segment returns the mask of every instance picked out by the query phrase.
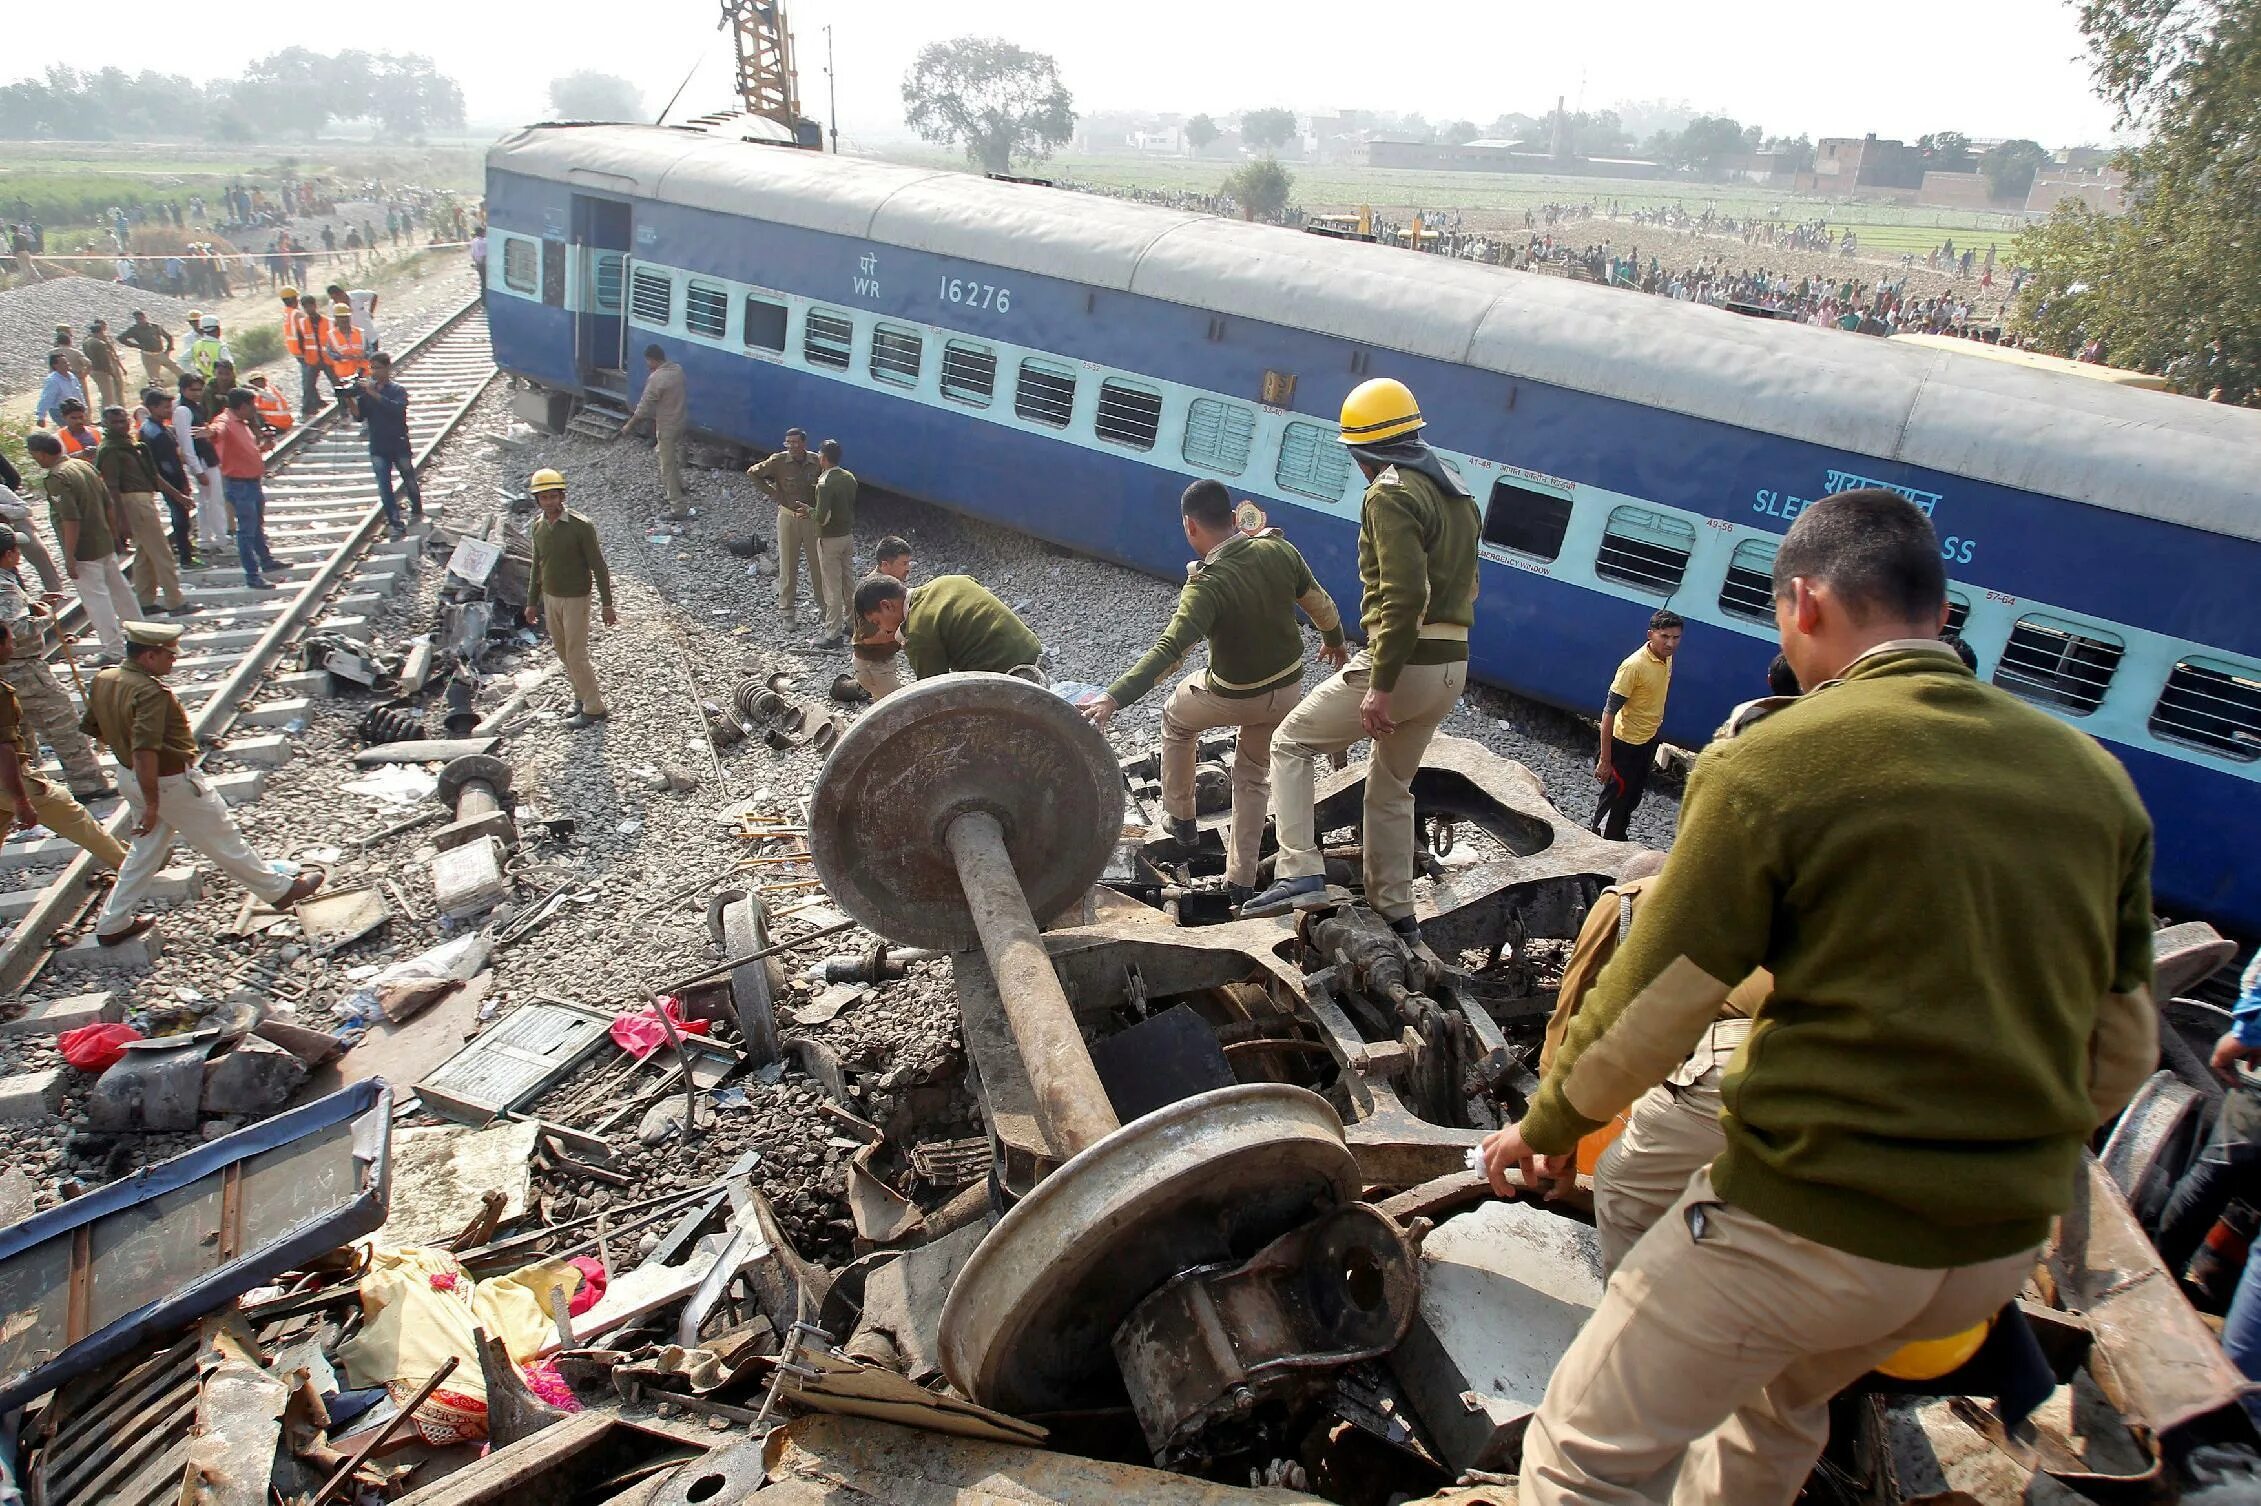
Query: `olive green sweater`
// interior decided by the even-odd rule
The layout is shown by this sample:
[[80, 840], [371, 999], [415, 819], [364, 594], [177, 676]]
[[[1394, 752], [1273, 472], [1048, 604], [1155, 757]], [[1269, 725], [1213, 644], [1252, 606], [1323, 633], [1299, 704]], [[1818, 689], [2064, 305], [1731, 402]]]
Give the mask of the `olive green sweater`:
[[1006, 672], [1036, 663], [1042, 647], [1034, 632], [997, 596], [966, 575], [946, 575], [922, 585], [911, 592], [902, 631], [906, 657], [921, 680], [954, 671]]
[[604, 607], [610, 608], [613, 602], [612, 579], [592, 522], [577, 512], [566, 511], [554, 523], [545, 517], [537, 520], [531, 529], [532, 555], [530, 580], [538, 597], [587, 598], [594, 583]]
[[[1451, 663], [1468, 658], [1466, 629], [1474, 623], [1481, 514], [1471, 498], [1449, 496], [1420, 472], [1393, 466], [1382, 471], [1366, 490], [1362, 506], [1358, 553], [1362, 586], [1361, 623], [1367, 637], [1373, 689], [1390, 692], [1406, 664]], [[1423, 634], [1423, 627], [1463, 629], [1457, 633]]]
[[1108, 695], [1120, 706], [1136, 701], [1177, 668], [1195, 644], [1206, 640], [1210, 649], [1205, 685], [1225, 698], [1252, 698], [1301, 679], [1304, 641], [1295, 614], [1300, 605], [1331, 648], [1344, 642], [1339, 615], [1330, 595], [1317, 583], [1300, 551], [1275, 529], [1256, 536], [1235, 535], [1191, 567], [1175, 613], [1155, 646], [1109, 688]]
[[1978, 680], [1938, 643], [1896, 642], [1871, 650], [1835, 680], [1709, 746], [1689, 780], [1674, 848], [1638, 919], [1576, 1018], [1521, 1128], [1533, 1149], [1558, 1155], [1668, 1074], [1711, 1022], [1731, 983], [1764, 966], [1775, 984], [1723, 1085], [1725, 1149], [1712, 1171], [1718, 1196], [1782, 1229], [1854, 1255], [1915, 1268], [1945, 1268], [2009, 1256], [2046, 1239], [2051, 1219], [2070, 1207], [2087, 1137], [2123, 1105], [2157, 1064], [2157, 1012], [2152, 1002], [2151, 824], [2124, 769], [2090, 737]]

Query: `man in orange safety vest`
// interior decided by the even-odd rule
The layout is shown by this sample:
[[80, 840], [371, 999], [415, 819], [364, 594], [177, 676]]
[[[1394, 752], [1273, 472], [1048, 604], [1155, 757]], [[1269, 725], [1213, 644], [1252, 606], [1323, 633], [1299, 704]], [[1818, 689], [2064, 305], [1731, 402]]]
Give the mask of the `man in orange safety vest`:
[[280, 297], [285, 309], [283, 328], [286, 350], [299, 366], [301, 386], [301, 413], [310, 417], [324, 405], [319, 383], [325, 364], [323, 321], [309, 299], [304, 305], [295, 287], [283, 287]]

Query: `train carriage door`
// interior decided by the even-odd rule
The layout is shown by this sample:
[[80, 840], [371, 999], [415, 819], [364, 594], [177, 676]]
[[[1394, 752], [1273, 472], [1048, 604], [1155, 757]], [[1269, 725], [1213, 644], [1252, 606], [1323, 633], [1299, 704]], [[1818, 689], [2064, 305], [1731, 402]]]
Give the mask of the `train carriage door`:
[[576, 348], [582, 375], [590, 384], [625, 389], [623, 303], [630, 238], [630, 207], [624, 203], [582, 195], [573, 196], [573, 239], [579, 250], [579, 286], [576, 290]]

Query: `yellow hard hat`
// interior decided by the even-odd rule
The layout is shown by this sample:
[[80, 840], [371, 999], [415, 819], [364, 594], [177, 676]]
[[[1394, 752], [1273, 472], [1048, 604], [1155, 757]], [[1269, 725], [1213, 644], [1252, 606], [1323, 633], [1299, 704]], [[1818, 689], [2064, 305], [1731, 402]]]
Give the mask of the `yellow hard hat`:
[[1928, 1381], [1947, 1375], [1969, 1361], [1983, 1345], [1989, 1335], [1994, 1319], [1990, 1317], [1970, 1328], [1943, 1338], [1907, 1343], [1876, 1366], [1878, 1372], [1894, 1379], [1909, 1381]]
[[1374, 378], [1360, 384], [1346, 397], [1342, 405], [1340, 441], [1348, 446], [1380, 443], [1418, 431], [1425, 424], [1413, 394], [1403, 383], [1391, 378]]
[[286, 286], [280, 289], [279, 298], [283, 300], [294, 300], [300, 296], [298, 290], [294, 287]]
[[566, 489], [566, 478], [559, 472], [554, 469], [545, 468], [532, 474], [529, 480], [529, 490], [537, 494], [548, 491], [561, 491]]

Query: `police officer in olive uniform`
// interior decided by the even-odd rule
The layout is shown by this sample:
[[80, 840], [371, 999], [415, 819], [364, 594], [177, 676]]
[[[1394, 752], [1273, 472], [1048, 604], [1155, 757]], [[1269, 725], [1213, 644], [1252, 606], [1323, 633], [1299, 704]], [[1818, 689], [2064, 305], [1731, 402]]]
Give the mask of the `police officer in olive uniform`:
[[1369, 483], [1361, 507], [1358, 559], [1362, 587], [1361, 620], [1368, 642], [1347, 667], [1303, 699], [1280, 726], [1272, 747], [1272, 781], [1278, 844], [1277, 883], [1243, 907], [1243, 915], [1273, 914], [1325, 905], [1324, 861], [1315, 828], [1315, 760], [1369, 736], [1374, 740], [1364, 789], [1364, 871], [1367, 903], [1409, 942], [1420, 939], [1414, 916], [1415, 810], [1410, 785], [1430, 740], [1463, 691], [1478, 584], [1479, 508], [1463, 483], [1421, 437], [1424, 421], [1412, 394], [1401, 382], [1381, 377], [1359, 384], [1343, 402], [1340, 439]]
[[831, 620], [817, 544], [816, 486], [820, 471], [818, 459], [808, 451], [805, 431], [797, 427], [786, 430], [784, 448], [749, 469], [747, 473], [778, 506], [776, 538], [779, 568], [777, 603], [789, 622], [795, 617], [798, 575], [804, 555], [820, 622]]
[[1217, 480], [1201, 480], [1186, 489], [1181, 500], [1181, 524], [1195, 555], [1175, 614], [1154, 647], [1083, 712], [1103, 729], [1118, 707], [1136, 701], [1178, 666], [1198, 641], [1208, 643], [1207, 669], [1178, 683], [1162, 710], [1161, 777], [1163, 802], [1173, 838], [1189, 848], [1197, 836], [1195, 795], [1197, 742], [1201, 731], [1225, 726], [1238, 728], [1232, 779], [1232, 822], [1225, 881], [1235, 900], [1244, 899], [1255, 883], [1269, 790], [1270, 747], [1274, 730], [1301, 698], [1304, 642], [1296, 614], [1300, 606], [1322, 634], [1321, 660], [1338, 669], [1348, 660], [1338, 609], [1295, 546], [1274, 528], [1247, 534], [1237, 524], [1229, 492]]
[[[45, 778], [38, 769], [32, 741], [16, 691], [0, 677], [0, 792], [5, 794], [13, 811], [15, 827], [42, 826], [89, 852], [103, 866], [116, 872], [125, 860], [126, 850], [70, 793]], [[0, 630], [0, 666], [5, 666], [14, 654], [12, 634]]]
[[108, 746], [124, 768], [123, 789], [133, 816], [132, 845], [95, 929], [98, 942], [113, 946], [151, 929], [155, 917], [135, 913], [179, 837], [275, 909], [288, 909], [319, 891], [326, 875], [316, 867], [288, 877], [251, 849], [219, 795], [195, 767], [200, 755], [183, 706], [162, 679], [175, 664], [182, 627], [135, 620], [125, 624], [126, 662], [98, 673], [90, 684], [82, 729]]

